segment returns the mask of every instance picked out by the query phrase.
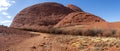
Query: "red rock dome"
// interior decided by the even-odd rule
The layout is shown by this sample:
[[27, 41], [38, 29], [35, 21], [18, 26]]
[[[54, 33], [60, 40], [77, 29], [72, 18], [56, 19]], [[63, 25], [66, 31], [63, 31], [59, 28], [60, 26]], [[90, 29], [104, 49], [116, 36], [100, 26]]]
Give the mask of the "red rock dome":
[[46, 3], [42, 3], [34, 5], [33, 5], [24, 9], [17, 14], [14, 19], [10, 27], [16, 28], [20, 28], [35, 29], [42, 29], [48, 27], [50, 27], [56, 24], [67, 15], [72, 12], [75, 12], [71, 9], [66, 7], [61, 4], [52, 2], [44, 2]]
[[56, 25], [53, 27], [61, 27], [75, 25], [87, 25], [98, 22], [105, 22], [105, 20], [99, 17], [88, 13], [82, 12], [73, 12], [75, 13], [71, 13], [68, 15]]

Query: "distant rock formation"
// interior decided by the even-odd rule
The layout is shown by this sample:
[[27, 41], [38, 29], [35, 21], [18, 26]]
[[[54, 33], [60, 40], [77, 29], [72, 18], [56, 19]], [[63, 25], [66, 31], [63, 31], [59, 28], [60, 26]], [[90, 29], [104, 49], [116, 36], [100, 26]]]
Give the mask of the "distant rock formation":
[[10, 27], [19, 28], [35, 29], [44, 29], [48, 27], [51, 27], [56, 24], [67, 15], [72, 12], [75, 12], [71, 9], [66, 7], [61, 4], [52, 2], [45, 2], [47, 3], [42, 3], [31, 6], [24, 9], [16, 15]]
[[105, 20], [99, 17], [88, 13], [82, 12], [73, 12], [75, 13], [71, 13], [68, 15], [56, 25], [54, 26], [57, 27], [62, 27], [66, 26], [79, 25], [87, 25], [92, 24], [98, 22], [105, 22]]
[[83, 12], [83, 10], [76, 6], [72, 4], [67, 4], [69, 5], [65, 6], [75, 11], [79, 12]]
[[61, 27], [74, 25], [78, 25], [91, 24], [97, 22], [104, 22], [106, 21], [101, 18], [92, 14], [87, 13], [83, 11], [83, 10], [76, 6], [71, 4], [66, 5], [68, 6], [63, 6], [62, 4], [51, 2], [46, 2], [44, 3], [36, 4], [32, 6], [26, 8], [19, 12], [15, 17], [10, 27], [22, 29], [26, 29], [39, 30], [48, 30], [49, 28], [56, 27]]

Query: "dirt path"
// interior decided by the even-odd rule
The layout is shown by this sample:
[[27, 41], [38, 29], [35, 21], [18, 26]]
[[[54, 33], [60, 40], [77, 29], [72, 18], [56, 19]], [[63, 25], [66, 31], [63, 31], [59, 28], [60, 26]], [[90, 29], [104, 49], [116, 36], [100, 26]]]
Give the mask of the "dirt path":
[[48, 35], [42, 33], [42, 35], [41, 33], [31, 32], [29, 33], [36, 34], [40, 34], [40, 35], [32, 38], [30, 38], [26, 40], [25, 40], [21, 43], [20, 43], [17, 45], [10, 47], [10, 51], [32, 51], [32, 48], [37, 48], [33, 46], [35, 46], [39, 44], [42, 44], [44, 40], [44, 38], [48, 36]]

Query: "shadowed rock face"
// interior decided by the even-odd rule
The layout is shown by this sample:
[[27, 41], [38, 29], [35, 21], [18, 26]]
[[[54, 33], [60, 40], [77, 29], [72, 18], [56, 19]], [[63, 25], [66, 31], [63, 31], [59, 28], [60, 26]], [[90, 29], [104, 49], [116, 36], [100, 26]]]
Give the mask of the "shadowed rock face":
[[105, 20], [103, 20], [103, 19], [99, 17], [88, 13], [82, 12], [73, 12], [75, 13], [71, 13], [68, 15], [56, 25], [53, 27], [61, 27], [75, 25], [87, 25], [99, 22], [105, 22]]
[[71, 4], [67, 4], [69, 5], [65, 6], [75, 11], [79, 12], [83, 12], [83, 10], [76, 6]]
[[62, 5], [57, 3], [51, 2], [45, 2], [47, 3], [42, 3], [31, 6], [24, 9], [16, 15], [10, 27], [19, 28], [35, 29], [42, 29], [43, 26], [43, 28], [50, 27], [56, 24], [67, 15], [72, 12], [75, 12], [73, 10]]

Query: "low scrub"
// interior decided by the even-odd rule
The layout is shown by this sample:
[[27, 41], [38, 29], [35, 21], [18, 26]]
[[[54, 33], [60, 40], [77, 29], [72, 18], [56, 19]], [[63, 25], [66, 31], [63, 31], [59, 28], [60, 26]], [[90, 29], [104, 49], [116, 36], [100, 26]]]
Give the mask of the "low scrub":
[[[42, 29], [37, 30], [33, 29], [22, 29], [28, 31], [40, 32], [44, 33], [57, 34], [71, 35], [75, 35], [88, 36], [98, 36], [111, 37], [119, 37], [120, 35], [120, 31], [119, 31], [116, 29], [97, 29], [97, 28], [82, 30], [84, 29], [78, 29], [80, 28], [71, 30], [67, 30], [64, 28], [44, 28]], [[118, 34], [118, 32], [119, 32], [119, 33]]]
[[49, 33], [54, 34], [69, 34], [69, 31], [67, 31], [63, 28], [51, 28], [49, 32]]
[[118, 34], [119, 36], [118, 31], [119, 30], [113, 29], [108, 30], [104, 29], [90, 29], [84, 30], [80, 29], [70, 30], [66, 30], [63, 28], [54, 28], [49, 30], [51, 31], [48, 33], [55, 34], [65, 34], [69, 35], [67, 34], [71, 35], [75, 35], [88, 36], [97, 36], [110, 37], [117, 37]]
[[103, 34], [103, 30], [101, 29], [88, 29], [88, 30], [84, 32], [85, 36], [101, 36]]

